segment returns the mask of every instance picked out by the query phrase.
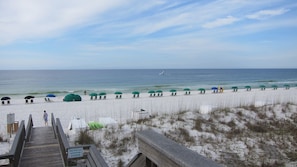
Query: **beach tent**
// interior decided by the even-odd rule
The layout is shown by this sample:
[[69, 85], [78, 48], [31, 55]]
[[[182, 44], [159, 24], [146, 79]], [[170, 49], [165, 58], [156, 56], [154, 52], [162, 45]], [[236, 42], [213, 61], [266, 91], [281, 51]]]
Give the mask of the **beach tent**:
[[90, 93], [89, 95], [91, 99], [91, 100], [96, 99], [97, 99], [98, 94], [96, 93]]
[[67, 102], [76, 101], [81, 101], [82, 100], [80, 96], [75, 94], [69, 94], [65, 96], [63, 100], [63, 101]]
[[103, 98], [102, 97], [102, 95], [105, 100], [106, 98], [106, 93], [104, 92], [100, 92], [99, 95], [99, 99]]
[[133, 93], [132, 91], [133, 97], [133, 98], [137, 97], [138, 98], [140, 93], [138, 91], [134, 91]]
[[116, 91], [118, 92], [113, 93], [116, 95], [116, 100], [118, 98], [122, 98], [122, 92]]
[[189, 88], [185, 88], [184, 90], [186, 95], [190, 94], [190, 89]]
[[12, 98], [5, 96], [7, 97], [3, 97], [1, 98], [2, 104], [5, 104], [5, 101], [7, 101], [7, 104], [10, 104], [10, 99]]
[[205, 92], [206, 92], [204, 88], [200, 88], [197, 90], [199, 90], [201, 94], [205, 94]]
[[175, 89], [171, 89], [170, 91], [172, 96], [175, 96], [177, 94]]
[[73, 118], [70, 122], [68, 126], [68, 130], [72, 133], [74, 133], [74, 134], [83, 130], [86, 130], [88, 128], [88, 124], [86, 123], [84, 119], [80, 118]]
[[158, 90], [156, 91], [157, 95], [158, 96], [163, 96], [163, 91], [162, 90]]
[[153, 90], [151, 90], [147, 92], [150, 94], [150, 97], [155, 96], [155, 91]]

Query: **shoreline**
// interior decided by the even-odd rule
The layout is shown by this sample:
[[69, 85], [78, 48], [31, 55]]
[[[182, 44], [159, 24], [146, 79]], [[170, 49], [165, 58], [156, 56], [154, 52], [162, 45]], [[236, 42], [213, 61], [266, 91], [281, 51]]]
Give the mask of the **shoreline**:
[[[106, 100], [90, 100], [90, 96], [86, 95], [81, 96], [83, 101], [73, 102], [63, 102], [63, 97], [58, 96], [58, 97], [52, 99], [52, 102], [47, 102], [42, 98], [34, 98], [34, 103], [25, 104], [25, 100], [23, 98], [11, 100], [9, 105], [0, 105], [1, 115], [5, 118], [8, 113], [15, 113], [15, 121], [25, 120], [25, 124], [30, 114], [32, 114], [34, 126], [43, 126], [42, 114], [45, 109], [49, 114], [54, 112], [55, 118], [60, 118], [63, 127], [66, 129], [71, 119], [75, 117], [84, 118], [86, 122], [93, 121], [98, 121], [98, 117], [111, 117], [119, 123], [124, 123], [129, 120], [133, 119], [132, 112], [139, 111], [143, 109], [151, 115], [168, 114], [184, 111], [195, 111], [200, 110], [200, 112], [206, 113], [215, 108], [226, 108], [236, 107], [244, 105], [252, 105], [259, 106], [267, 104], [286, 103], [288, 102], [293, 103], [297, 101], [297, 88], [292, 88], [290, 89], [276, 89], [278, 90], [267, 89], [263, 91], [259, 89], [253, 89], [252, 91], [248, 91], [241, 89], [234, 93], [232, 90], [226, 90], [222, 93], [213, 93], [209, 91], [201, 95], [199, 91], [191, 91], [191, 95], [185, 95], [183, 91], [178, 91], [176, 96], [171, 96], [169, 92], [164, 92], [162, 97], [150, 97], [148, 93], [141, 93], [139, 98], [133, 98], [133, 94], [123, 94], [121, 99], [115, 99], [115, 94], [107, 94]], [[0, 122], [1, 128], [0, 133], [5, 133], [7, 119], [3, 119]]]

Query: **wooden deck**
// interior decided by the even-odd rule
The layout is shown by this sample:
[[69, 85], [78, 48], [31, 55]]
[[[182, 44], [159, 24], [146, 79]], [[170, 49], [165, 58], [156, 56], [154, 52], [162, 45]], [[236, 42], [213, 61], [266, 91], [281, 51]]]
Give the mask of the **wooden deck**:
[[22, 156], [20, 162], [20, 167], [41, 167], [39, 166], [46, 167], [64, 167], [64, 165], [61, 153], [59, 144], [57, 139], [55, 139], [54, 133], [52, 127], [48, 126], [49, 127], [36, 127], [32, 129], [32, 132], [30, 141], [25, 143]]

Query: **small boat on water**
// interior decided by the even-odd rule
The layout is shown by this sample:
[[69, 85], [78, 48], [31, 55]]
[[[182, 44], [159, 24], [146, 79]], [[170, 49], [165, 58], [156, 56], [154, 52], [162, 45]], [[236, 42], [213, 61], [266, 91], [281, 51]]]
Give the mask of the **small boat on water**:
[[165, 70], [164, 70], [159, 73], [160, 77], [161, 75], [165, 75]]

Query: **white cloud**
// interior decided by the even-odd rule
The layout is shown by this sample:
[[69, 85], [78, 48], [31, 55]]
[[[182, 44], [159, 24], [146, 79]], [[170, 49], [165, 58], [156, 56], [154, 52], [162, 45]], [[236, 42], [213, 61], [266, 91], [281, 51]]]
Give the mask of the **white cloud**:
[[290, 10], [286, 9], [285, 9], [281, 8], [283, 9], [267, 10], [262, 10], [250, 15], [245, 16], [250, 19], [264, 19], [269, 17], [276, 16], [284, 14]]
[[121, 0], [90, 1], [86, 2], [78, 0], [74, 0], [70, 2], [54, 0], [45, 0], [41, 1], [35, 0], [28, 0], [24, 1], [23, 0], [19, 1], [0, 1], [0, 35], [1, 43], [8, 43], [16, 40], [23, 39], [29, 39], [39, 37], [45, 37], [55, 35], [61, 33], [70, 27], [80, 25], [89, 21], [98, 15], [106, 11], [116, 7], [124, 3], [125, 1]]
[[235, 22], [239, 21], [241, 19], [236, 18], [232, 16], [228, 16], [225, 18], [221, 18], [214, 21], [209, 22], [202, 25], [203, 28], [212, 28], [219, 27], [232, 24]]

